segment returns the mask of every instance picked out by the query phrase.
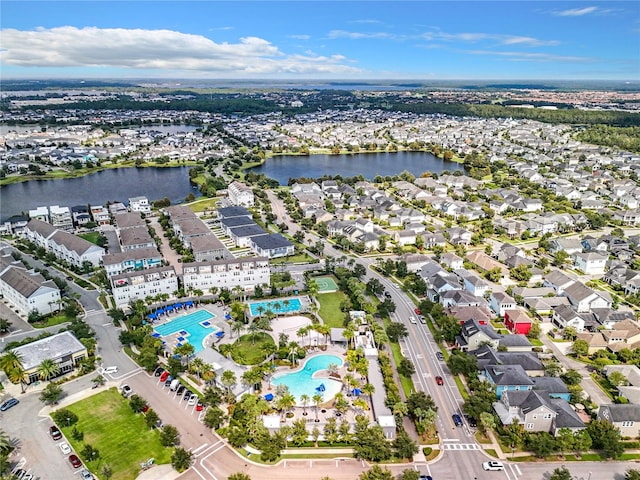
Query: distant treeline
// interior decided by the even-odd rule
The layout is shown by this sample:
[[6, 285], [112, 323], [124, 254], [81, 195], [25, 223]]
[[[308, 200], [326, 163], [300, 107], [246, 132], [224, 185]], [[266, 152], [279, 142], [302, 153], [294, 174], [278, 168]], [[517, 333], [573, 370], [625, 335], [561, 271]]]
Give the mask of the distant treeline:
[[583, 142], [612, 147], [620, 148], [631, 152], [640, 153], [640, 127], [616, 127], [605, 125], [596, 125], [584, 129], [576, 135], [577, 139]]
[[556, 124], [563, 123], [575, 125], [591, 125], [602, 124], [621, 127], [640, 126], [640, 113], [635, 113], [619, 111], [599, 111], [574, 109], [564, 109], [552, 110], [532, 108], [505, 107], [497, 105], [469, 104], [414, 103], [401, 104], [395, 103], [387, 108], [392, 110], [425, 114], [446, 114], [456, 116], [472, 116], [486, 118], [504, 118], [527, 119]]

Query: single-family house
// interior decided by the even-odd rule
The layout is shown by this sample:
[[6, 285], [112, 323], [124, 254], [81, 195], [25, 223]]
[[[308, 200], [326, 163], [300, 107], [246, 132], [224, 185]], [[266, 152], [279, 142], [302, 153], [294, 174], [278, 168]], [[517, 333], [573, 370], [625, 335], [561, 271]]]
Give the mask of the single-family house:
[[504, 324], [511, 333], [518, 334], [527, 335], [532, 327], [533, 321], [523, 309], [508, 309], [504, 311]]
[[488, 365], [483, 372], [484, 378], [495, 387], [496, 396], [500, 399], [504, 391], [519, 391], [532, 390], [534, 385], [532, 380], [520, 365], [499, 365]]
[[500, 317], [505, 317], [505, 310], [512, 310], [516, 308], [517, 302], [509, 295], [505, 293], [501, 292], [492, 292], [489, 298], [489, 305], [495, 314]]
[[606, 404], [600, 406], [597, 416], [598, 420], [607, 420], [619, 429], [621, 436], [633, 438], [640, 436], [640, 405], [630, 404]]

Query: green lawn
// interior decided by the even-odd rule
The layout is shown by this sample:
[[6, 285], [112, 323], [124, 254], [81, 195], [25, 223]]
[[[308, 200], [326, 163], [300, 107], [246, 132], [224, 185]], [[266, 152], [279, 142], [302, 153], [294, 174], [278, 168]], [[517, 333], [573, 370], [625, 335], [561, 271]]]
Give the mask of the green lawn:
[[326, 293], [318, 294], [316, 297], [320, 305], [319, 315], [323, 320], [325, 324], [333, 328], [344, 328], [344, 323], [345, 313], [341, 311], [340, 306], [343, 301], [348, 297], [342, 292], [334, 292], [332, 293]]
[[273, 338], [268, 334], [264, 332], [257, 332], [255, 335], [247, 334], [240, 337], [233, 345], [235, 347], [231, 354], [234, 361], [239, 364], [246, 365], [255, 365], [265, 360], [266, 355], [262, 347], [265, 343], [275, 344]]
[[113, 471], [112, 480], [134, 480], [140, 472], [140, 463], [154, 457], [156, 465], [170, 463], [171, 449], [161, 446], [158, 431], [149, 429], [145, 424], [143, 415], [133, 413], [125, 399], [119, 394], [114, 387], [104, 392], [92, 396], [67, 407], [78, 416], [79, 420], [76, 426], [77, 430], [84, 433], [84, 439], [80, 442], [74, 440], [71, 435], [72, 428], [59, 425], [75, 451], [78, 455], [87, 443], [99, 450], [100, 458], [91, 462], [85, 462], [88, 468], [101, 479], [105, 478], [98, 473], [106, 463]]
[[80, 234], [79, 236], [84, 239], [92, 243], [97, 245], [97, 241], [100, 236], [100, 232], [87, 232], [89, 233]]
[[61, 324], [66, 322], [70, 322], [75, 318], [66, 316], [64, 312], [59, 312], [61, 313], [56, 314], [40, 321], [31, 323], [34, 328], [45, 328]]

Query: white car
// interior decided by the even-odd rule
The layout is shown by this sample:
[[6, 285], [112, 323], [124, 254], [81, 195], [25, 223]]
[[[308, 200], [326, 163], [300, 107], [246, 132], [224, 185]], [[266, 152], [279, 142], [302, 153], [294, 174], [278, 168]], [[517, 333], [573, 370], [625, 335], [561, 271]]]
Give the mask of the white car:
[[63, 442], [59, 444], [59, 447], [63, 454], [66, 455], [70, 454], [72, 450], [71, 449], [68, 443], [64, 442]]
[[504, 466], [501, 462], [493, 461], [487, 461], [489, 462], [485, 462], [481, 465], [483, 466], [483, 470], [488, 471], [502, 471], [504, 470]]
[[189, 399], [188, 401], [188, 405], [191, 406], [196, 405], [199, 399], [197, 395], [192, 395]]
[[410, 316], [409, 321], [410, 319], [410, 323], [415, 324], [417, 324], [416, 318], [414, 316]]
[[117, 366], [108, 366], [103, 369], [103, 373], [108, 374], [113, 374], [118, 372], [118, 370]]

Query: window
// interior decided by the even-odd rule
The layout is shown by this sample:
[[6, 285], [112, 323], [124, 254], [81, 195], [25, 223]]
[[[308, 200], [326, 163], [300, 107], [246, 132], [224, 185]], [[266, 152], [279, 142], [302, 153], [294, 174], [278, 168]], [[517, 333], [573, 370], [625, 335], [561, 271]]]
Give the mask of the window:
[[547, 413], [546, 415], [545, 413], [543, 418], [546, 419], [550, 419], [552, 418], [552, 414], [551, 413]]
[[534, 424], [533, 423], [530, 423], [526, 424], [526, 429], [529, 430], [533, 430], [534, 426]]
[[625, 427], [631, 427], [635, 424], [634, 423], [633, 421], [624, 421], [623, 423], [622, 421], [622, 426]]

